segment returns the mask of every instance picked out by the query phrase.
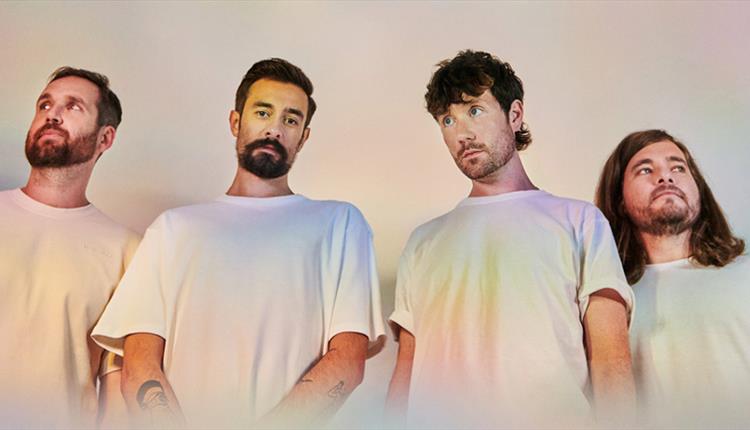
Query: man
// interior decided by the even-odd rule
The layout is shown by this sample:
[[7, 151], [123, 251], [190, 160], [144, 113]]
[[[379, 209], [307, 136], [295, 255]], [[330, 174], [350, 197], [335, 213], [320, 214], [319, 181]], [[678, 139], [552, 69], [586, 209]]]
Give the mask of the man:
[[389, 390], [388, 408], [393, 415], [407, 414], [409, 427], [573, 427], [586, 424], [592, 416], [588, 395], [591, 389], [596, 412], [605, 424], [621, 423], [634, 400], [627, 337], [628, 312], [632, 304], [632, 293], [624, 278], [607, 221], [592, 204], [556, 197], [535, 188], [525, 171], [518, 155], [532, 140], [523, 118], [523, 86], [510, 65], [484, 52], [462, 51], [453, 60], [441, 62], [426, 89], [427, 109], [439, 124], [443, 138], [458, 168], [472, 181], [471, 193], [454, 210], [415, 229], [402, 255], [397, 281], [395, 310], [389, 318], [400, 341], [398, 358]]
[[[138, 236], [110, 219], [88, 202], [86, 191], [96, 160], [112, 146], [122, 114], [120, 103], [105, 76], [87, 70], [63, 67], [55, 71], [36, 103], [36, 112], [26, 136], [25, 152], [32, 169], [25, 187], [0, 192], [0, 331], [3, 337], [0, 352], [0, 421], [2, 426], [31, 428], [70, 427], [92, 427], [96, 424], [97, 402], [96, 380], [103, 350], [90, 341], [89, 334], [104, 308], [137, 245]], [[102, 382], [102, 394], [119, 385], [119, 372], [109, 374]]]
[[628, 281], [632, 284], [638, 304], [634, 316], [631, 337], [634, 370], [640, 408], [648, 426], [675, 428], [746, 427], [750, 422], [747, 401], [750, 390], [750, 314], [746, 308], [750, 298], [750, 261], [744, 254], [744, 242], [734, 236], [720, 208], [688, 149], [664, 130], [647, 130], [632, 133], [623, 139], [606, 162], [597, 189], [597, 204], [610, 221]]
[[281, 59], [269, 59], [254, 64], [241, 82], [229, 120], [239, 162], [234, 180], [226, 194], [209, 203], [166, 211], [149, 228], [131, 266], [93, 334], [95, 339], [108, 349], [124, 355], [122, 390], [131, 412], [143, 425], [225, 428], [318, 425], [332, 415], [362, 379], [369, 344], [384, 335], [371, 231], [359, 211], [349, 203], [311, 200], [290, 191], [287, 173], [310, 134], [309, 124], [315, 109], [312, 83], [299, 68]]

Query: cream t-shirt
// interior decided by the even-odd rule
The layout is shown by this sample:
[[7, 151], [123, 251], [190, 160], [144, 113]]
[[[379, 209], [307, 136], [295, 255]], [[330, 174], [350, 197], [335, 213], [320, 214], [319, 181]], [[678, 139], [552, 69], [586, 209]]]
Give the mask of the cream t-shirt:
[[110, 219], [92, 205], [73, 209], [54, 208], [33, 200], [19, 189], [0, 191], [0, 351], [0, 427], [18, 428], [89, 427], [94, 425], [97, 400], [88, 347], [89, 333], [100, 316], [138, 243], [138, 236]]
[[591, 294], [602, 289], [613, 289], [620, 294], [630, 310], [633, 302], [631, 289], [626, 282], [609, 225], [598, 209], [589, 203], [556, 197], [543, 191], [522, 191], [486, 197], [466, 198], [452, 211], [417, 228], [410, 237], [401, 258], [396, 290], [395, 309], [389, 320], [415, 335], [416, 346], [410, 387], [408, 426], [420, 428], [576, 427], [590, 423], [591, 410], [587, 394], [589, 382], [582, 321]]
[[699, 266], [686, 259], [660, 264], [647, 265], [643, 276], [633, 287], [638, 305], [633, 317], [631, 336], [631, 347], [641, 416], [647, 426], [665, 428], [747, 428], [750, 424], [750, 296], [750, 256], [743, 255], [723, 268]]
[[218, 428], [247, 427], [275, 406], [327, 350], [328, 341], [338, 333], [349, 331], [363, 333], [374, 343], [384, 332], [371, 230], [359, 211], [349, 203], [311, 200], [299, 195], [268, 198], [221, 196], [213, 202], [170, 210], [162, 214], [148, 229], [132, 263], [93, 334], [97, 343], [121, 355], [124, 336], [135, 332], [153, 333], [166, 339], [163, 368], [190, 426]]

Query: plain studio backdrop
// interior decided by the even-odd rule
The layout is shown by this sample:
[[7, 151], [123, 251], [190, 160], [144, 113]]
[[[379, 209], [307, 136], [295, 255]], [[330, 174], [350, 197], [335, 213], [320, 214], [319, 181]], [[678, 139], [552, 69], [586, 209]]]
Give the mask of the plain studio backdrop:
[[[64, 64], [106, 73], [123, 104], [124, 116], [113, 147], [98, 162], [88, 192], [89, 199], [111, 217], [141, 233], [159, 213], [168, 208], [211, 200], [227, 190], [236, 167], [234, 142], [227, 123], [236, 88], [247, 69], [258, 60], [280, 56], [301, 67], [313, 81], [319, 109], [312, 120], [310, 138], [290, 174], [292, 190], [311, 198], [351, 201], [361, 209], [374, 230], [385, 315], [390, 314], [397, 261], [408, 235], [416, 226], [447, 211], [468, 194], [470, 184], [456, 168], [443, 143], [437, 126], [424, 107], [425, 86], [438, 62], [468, 48], [488, 51], [511, 63], [525, 85], [525, 117], [535, 140], [521, 156], [535, 185], [551, 193], [591, 201], [600, 170], [609, 153], [629, 131], [663, 127], [690, 147], [737, 234], [750, 240], [750, 191], [745, 173], [750, 163], [750, 66], [749, 45], [750, 4], [737, 2], [589, 3], [346, 2], [160, 3], [136, 2], [2, 2], [0, 14], [0, 190], [24, 185], [29, 169], [22, 149], [35, 104], [50, 72]], [[397, 348], [390, 339], [383, 353], [368, 361], [365, 381], [352, 396], [334, 423], [345, 426], [377, 426]]]

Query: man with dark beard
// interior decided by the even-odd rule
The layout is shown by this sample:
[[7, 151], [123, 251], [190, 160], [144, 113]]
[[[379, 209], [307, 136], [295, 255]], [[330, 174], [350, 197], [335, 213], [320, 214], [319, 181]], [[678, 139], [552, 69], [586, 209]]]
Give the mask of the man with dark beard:
[[333, 414], [362, 379], [367, 351], [384, 334], [371, 232], [360, 212], [349, 203], [311, 200], [290, 191], [287, 173], [310, 134], [309, 124], [315, 109], [312, 83], [299, 68], [281, 59], [269, 59], [254, 64], [241, 82], [229, 120], [232, 134], [236, 137], [237, 172], [228, 192], [213, 202], [170, 210], [161, 215], [149, 228], [131, 266], [92, 335], [104, 347], [124, 356], [122, 391], [133, 417], [143, 426], [221, 428], [318, 426]]
[[[25, 151], [32, 170], [24, 188], [0, 191], [0, 330], [4, 339], [0, 350], [0, 426], [31, 428], [75, 427], [94, 427], [97, 414], [97, 378], [102, 360], [102, 349], [90, 340], [89, 334], [104, 308], [138, 243], [138, 236], [105, 216], [87, 200], [86, 189], [96, 161], [113, 143], [122, 114], [119, 100], [109, 87], [108, 79], [103, 75], [86, 70], [64, 67], [55, 71], [37, 101], [35, 114], [26, 137]], [[119, 395], [119, 372], [110, 372], [100, 380], [102, 399], [116, 400]], [[105, 356], [103, 368], [112, 370], [112, 355]], [[112, 407], [99, 410], [101, 416], [111, 417]]]
[[454, 210], [415, 229], [402, 254], [397, 281], [395, 310], [390, 319], [400, 344], [397, 362], [389, 392], [389, 410], [396, 416], [407, 414], [408, 426], [430, 428], [580, 427], [589, 424], [595, 412], [603, 425], [624, 424], [635, 403], [626, 328], [633, 294], [626, 283], [607, 221], [592, 204], [554, 196], [536, 188], [525, 172], [519, 154], [532, 140], [523, 118], [523, 85], [509, 64], [483, 52], [464, 51], [440, 64], [427, 87], [427, 108], [440, 127], [445, 142], [458, 168], [472, 181], [471, 193]]
[[632, 133], [624, 138], [606, 162], [597, 189], [597, 204], [610, 221], [628, 281], [633, 285], [637, 303], [631, 333], [633, 364], [641, 414], [649, 427], [682, 428], [747, 427], [750, 421], [747, 399], [750, 394], [750, 313], [746, 310], [750, 299], [750, 259], [743, 254], [744, 242], [734, 236], [720, 208], [688, 149], [664, 130], [647, 130]]

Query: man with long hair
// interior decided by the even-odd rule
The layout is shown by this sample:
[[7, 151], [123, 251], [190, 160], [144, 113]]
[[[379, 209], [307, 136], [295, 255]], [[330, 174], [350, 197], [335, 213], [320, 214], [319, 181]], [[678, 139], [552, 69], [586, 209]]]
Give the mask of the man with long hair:
[[596, 192], [596, 204], [610, 221], [628, 281], [633, 285], [637, 304], [631, 331], [633, 363], [640, 406], [650, 425], [674, 427], [748, 426], [750, 419], [746, 403], [750, 392], [750, 313], [746, 310], [750, 299], [750, 259], [743, 255], [744, 242], [733, 235], [724, 215], [686, 146], [662, 129], [633, 132], [623, 139], [606, 162]]
[[[113, 144], [122, 114], [121, 105], [106, 76], [84, 69], [61, 67], [54, 72], [36, 102], [35, 113], [26, 137], [25, 151], [31, 170], [25, 187], [0, 192], [0, 334], [0, 428], [93, 428], [96, 424], [97, 409], [101, 417], [113, 417], [115, 405], [123, 409], [119, 388], [119, 372], [110, 355], [103, 355], [101, 348], [91, 341], [89, 334], [101, 314], [138, 244], [139, 236], [109, 218], [88, 201], [86, 192], [96, 162]], [[99, 391], [108, 408], [97, 408], [97, 378], [102, 368], [107, 375], [99, 379]], [[105, 426], [117, 424], [105, 419]]]
[[621, 424], [635, 405], [626, 326], [633, 295], [624, 277], [608, 222], [592, 204], [554, 196], [535, 187], [526, 173], [518, 153], [531, 143], [531, 135], [524, 121], [523, 86], [510, 65], [484, 52], [464, 51], [440, 64], [427, 87], [427, 108], [441, 129], [444, 141], [458, 168], [472, 181], [471, 193], [454, 210], [417, 228], [410, 237], [400, 261], [395, 298], [395, 310], [389, 319], [399, 340], [398, 358], [389, 390], [388, 409], [397, 421], [405, 414], [409, 427], [439, 428], [578, 427], [588, 424], [596, 413], [604, 424]]
[[367, 352], [384, 333], [371, 231], [362, 214], [351, 203], [313, 200], [291, 192], [287, 174], [309, 136], [309, 124], [315, 110], [312, 83], [300, 68], [278, 57], [255, 63], [241, 80], [229, 119], [237, 157], [236, 175], [228, 191], [212, 202], [171, 209], [160, 215], [148, 229], [131, 266], [92, 335], [100, 344], [124, 357], [122, 390], [130, 412], [141, 427], [172, 428], [183, 425], [193, 428], [317, 427], [332, 415], [362, 380]]

